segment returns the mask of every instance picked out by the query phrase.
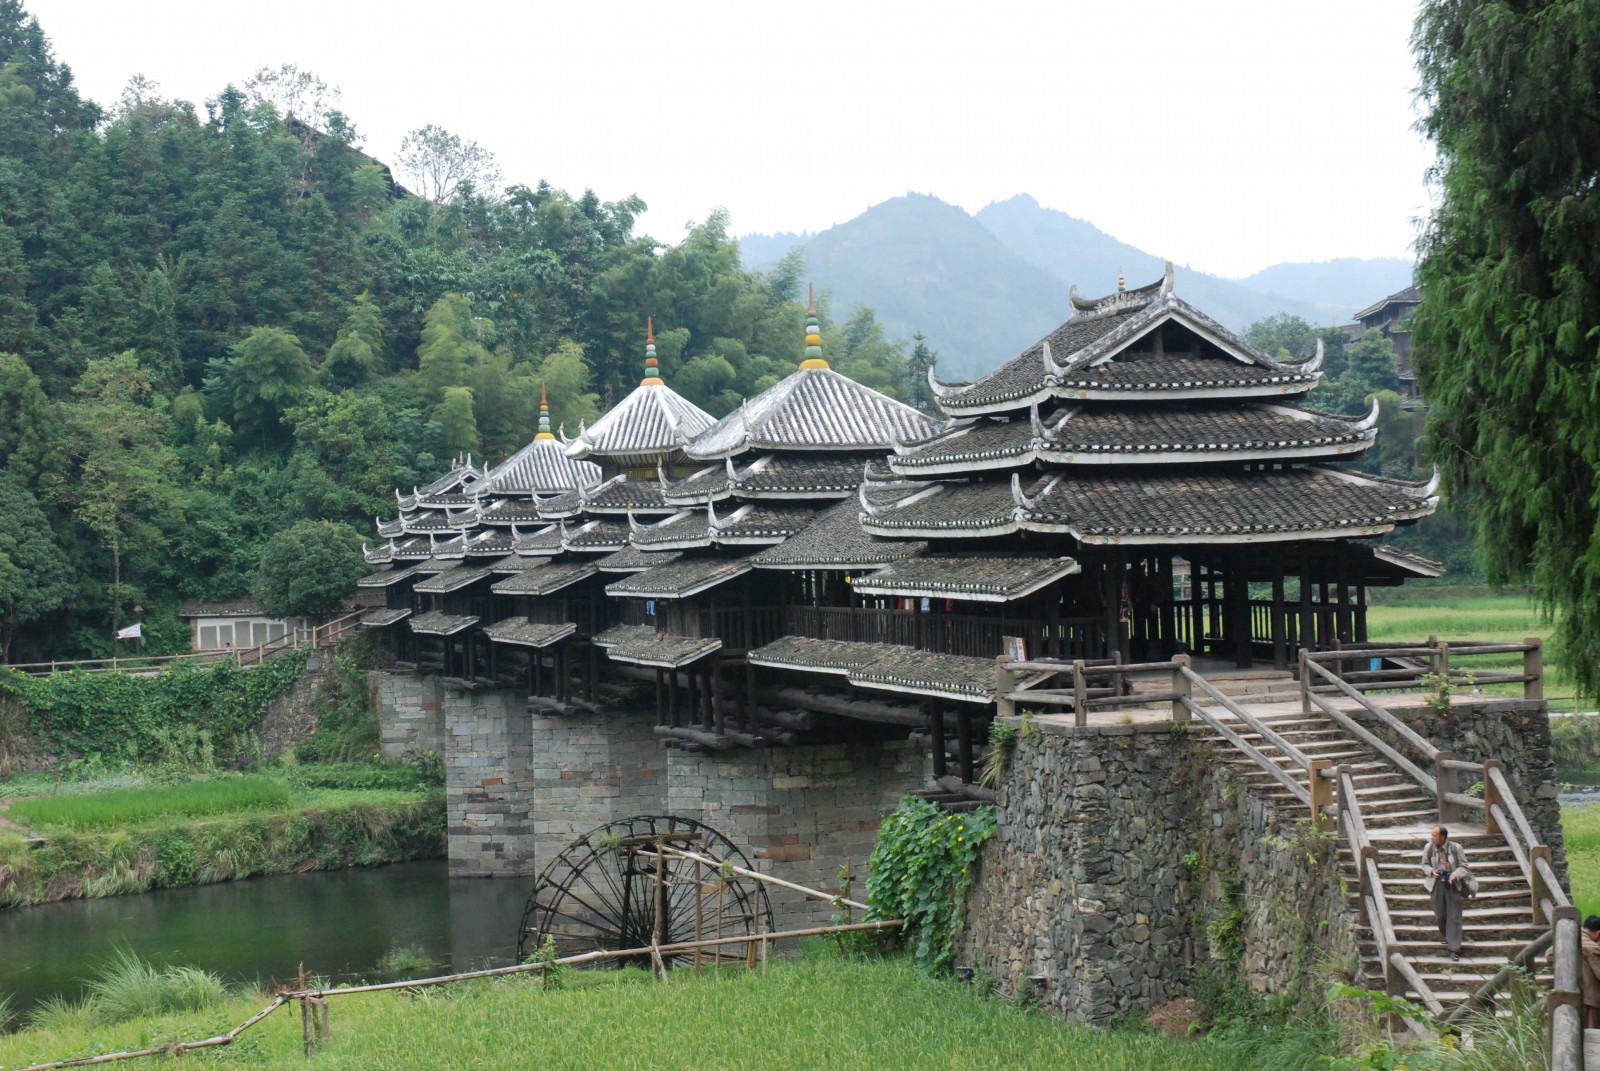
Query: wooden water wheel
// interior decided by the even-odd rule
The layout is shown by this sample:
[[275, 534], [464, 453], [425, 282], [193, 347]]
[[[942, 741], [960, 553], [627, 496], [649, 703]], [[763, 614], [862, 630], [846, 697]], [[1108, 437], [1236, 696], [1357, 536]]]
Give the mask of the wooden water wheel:
[[[541, 873], [528, 900], [519, 929], [518, 960], [524, 962], [552, 940], [558, 956], [598, 950], [619, 950], [703, 939], [751, 935], [772, 929], [771, 906], [759, 882], [730, 873], [723, 863], [751, 870], [749, 860], [726, 836], [696, 820], [675, 816], [636, 816], [599, 827], [570, 844]], [[746, 960], [747, 946], [738, 944], [662, 956], [667, 965]], [[690, 852], [713, 861], [711, 865], [660, 852], [662, 848]]]

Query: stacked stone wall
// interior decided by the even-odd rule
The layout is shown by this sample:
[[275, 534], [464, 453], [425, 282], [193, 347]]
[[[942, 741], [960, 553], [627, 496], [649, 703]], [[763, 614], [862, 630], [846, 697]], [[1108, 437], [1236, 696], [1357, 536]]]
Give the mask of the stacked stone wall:
[[445, 751], [445, 732], [443, 710], [443, 685], [440, 678], [430, 675], [385, 671], [369, 671], [369, 693], [379, 725], [381, 754], [387, 759], [397, 762], [411, 752], [419, 754], [431, 751], [443, 757]]
[[534, 779], [531, 771], [532, 735], [525, 693], [505, 690], [471, 691], [444, 683], [440, 689], [445, 736], [446, 793], [449, 871], [452, 876], [510, 877], [531, 874], [535, 868]]
[[535, 858], [541, 869], [575, 838], [610, 822], [635, 816], [671, 813], [666, 797], [668, 755], [653, 734], [653, 718], [644, 712], [608, 711], [599, 716], [562, 717], [534, 715], [530, 720], [529, 772], [526, 781]]

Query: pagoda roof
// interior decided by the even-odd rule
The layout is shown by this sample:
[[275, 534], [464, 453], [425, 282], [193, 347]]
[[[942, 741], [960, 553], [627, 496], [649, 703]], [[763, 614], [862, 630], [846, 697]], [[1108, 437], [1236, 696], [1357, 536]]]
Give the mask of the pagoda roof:
[[678, 452], [694, 437], [713, 425], [716, 419], [656, 378], [656, 382], [639, 385], [591, 426], [581, 426], [577, 437], [566, 442], [565, 449], [571, 458], [603, 458], [618, 464], [645, 464]]
[[491, 576], [491, 571], [486, 568], [471, 568], [459, 566], [439, 572], [427, 579], [414, 584], [413, 591], [422, 594], [443, 594], [460, 590]]
[[1232, 406], [1092, 407], [1072, 404], [1040, 420], [1033, 406], [1027, 416], [1010, 419], [978, 418], [924, 442], [899, 445], [888, 465], [901, 475], [920, 476], [1017, 468], [1039, 461], [1056, 464], [1180, 464], [1197, 462], [1308, 459], [1357, 454], [1370, 447], [1376, 437], [1377, 405], [1362, 419], [1277, 404], [1249, 402]]
[[538, 597], [547, 596], [595, 575], [598, 571], [592, 562], [575, 561], [571, 562], [553, 562], [546, 565], [528, 569], [493, 584], [490, 591], [497, 595], [526, 595]]
[[417, 615], [411, 618], [411, 628], [413, 633], [444, 636], [454, 635], [478, 623], [480, 619], [477, 615], [456, 615], [436, 611]]
[[[1171, 266], [1161, 283], [1091, 301], [1074, 298], [1074, 315], [1053, 332], [989, 374], [971, 383], [941, 383], [930, 373], [930, 384], [940, 407], [952, 416], [1015, 411], [1051, 398], [1135, 400], [1301, 395], [1315, 386], [1321, 375], [1321, 354], [1298, 364], [1279, 362], [1173, 294]], [[1135, 345], [1172, 321], [1186, 329], [1197, 352], [1132, 349]]]
[[764, 667], [836, 674], [842, 676], [893, 654], [902, 654], [913, 649], [903, 645], [833, 640], [794, 636], [785, 636], [747, 653], [750, 663]]
[[1260, 542], [1377, 535], [1434, 512], [1438, 478], [1423, 484], [1365, 475], [1323, 465], [1289, 469], [1214, 472], [1130, 471], [1113, 473], [1068, 471], [1021, 479], [929, 484], [865, 482], [860, 495], [862, 527], [877, 535], [952, 538], [1000, 535], [1021, 530], [1068, 534], [1085, 544], [1126, 544]]
[[1384, 310], [1387, 306], [1394, 305], [1413, 306], [1419, 304], [1422, 298], [1420, 288], [1413, 285], [1389, 295], [1370, 306], [1356, 313], [1354, 319], [1358, 321], [1377, 314]]
[[514, 494], [555, 494], [598, 483], [602, 477], [599, 465], [569, 457], [561, 443], [553, 438], [537, 438], [490, 470], [466, 489], [474, 496]]
[[1071, 558], [1049, 557], [1011, 557], [964, 555], [959, 557], [925, 556], [894, 563], [855, 579], [853, 588], [859, 594], [954, 599], [987, 602], [1008, 602], [1027, 596], [1068, 575], [1079, 572], [1079, 564]]
[[614, 573], [626, 573], [637, 572], [674, 561], [681, 557], [681, 551], [646, 551], [630, 543], [630, 545], [597, 560], [595, 564], [601, 572]]
[[655, 566], [607, 585], [606, 594], [616, 597], [674, 599], [691, 597], [751, 571], [752, 565], [747, 558], [704, 557], [683, 559]]
[[903, 645], [831, 640], [786, 636], [748, 653], [752, 664], [777, 668], [845, 675], [851, 685], [863, 688], [985, 704], [993, 701], [996, 682], [996, 662], [992, 659], [934, 653]]
[[709, 536], [712, 542], [725, 545], [771, 544], [780, 542], [804, 529], [816, 515], [815, 509], [805, 506], [747, 503], [719, 516], [714, 504], [708, 506]]
[[793, 450], [885, 450], [901, 439], [926, 437], [936, 429], [937, 423], [911, 407], [825, 367], [803, 367], [754, 397], [701, 433], [685, 449], [686, 456], [695, 460], [711, 460], [734, 456], [752, 449]]
[[360, 621], [360, 625], [365, 628], [382, 628], [396, 624], [411, 616], [412, 612], [411, 608], [400, 608], [398, 609], [380, 609], [364, 614]]
[[500, 528], [488, 528], [475, 532], [469, 533], [466, 537], [465, 549], [468, 556], [482, 557], [487, 556], [502, 556], [512, 551], [515, 545], [515, 538], [509, 530]]
[[597, 646], [608, 648], [608, 656], [616, 661], [661, 668], [680, 668], [720, 649], [723, 644], [720, 638], [693, 638], [658, 632], [649, 626], [619, 625], [596, 635], [592, 642]]
[[510, 554], [495, 561], [488, 566], [490, 572], [499, 575], [512, 575], [546, 563], [551, 559], [547, 558], [528, 557], [516, 554]]
[[357, 587], [374, 588], [386, 588], [418, 574], [419, 570], [415, 566], [404, 568], [393, 568], [380, 571], [364, 577], [357, 581]]
[[493, 500], [486, 506], [481, 507], [479, 515], [479, 523], [494, 526], [507, 526], [515, 524], [538, 523], [542, 518], [538, 502], [531, 499], [498, 498]]
[[711, 540], [707, 512], [700, 509], [682, 509], [667, 518], [649, 523], [642, 522], [630, 517], [631, 542], [640, 548], [666, 550], [708, 546]]
[[397, 559], [409, 560], [426, 559], [432, 557], [436, 542], [426, 537], [414, 537], [391, 545], [392, 556]]
[[750, 560], [755, 567], [765, 569], [790, 569], [860, 570], [915, 556], [925, 550], [927, 545], [924, 541], [877, 538], [864, 531], [859, 521], [860, 507], [858, 501], [848, 500], [832, 505], [815, 515], [805, 528], [781, 543], [758, 552]]
[[594, 487], [581, 488], [538, 502], [540, 515], [548, 519], [569, 518], [584, 513], [602, 513], [625, 514], [630, 511], [668, 513], [674, 509], [663, 500], [661, 485], [654, 480], [644, 479], [631, 479], [625, 474], [619, 474]]
[[859, 480], [861, 459], [829, 453], [816, 454], [765, 454], [742, 466], [729, 457], [720, 465], [709, 466], [682, 480], [664, 482], [663, 487], [664, 502], [676, 506], [703, 504], [734, 496], [751, 499], [800, 499], [810, 501], [820, 498], [842, 498], [852, 495]]
[[535, 648], [545, 648], [576, 633], [576, 625], [572, 623], [534, 624], [520, 616], [503, 620], [485, 628], [483, 633], [493, 642]]
[[559, 524], [548, 524], [529, 534], [514, 533], [514, 549], [517, 554], [527, 556], [550, 556], [560, 553], [563, 549], [562, 533]]
[[462, 558], [430, 558], [418, 561], [412, 566], [416, 572], [424, 574], [433, 574], [462, 566]]
[[626, 522], [592, 519], [571, 526], [563, 522], [561, 526], [562, 546], [564, 550], [582, 553], [608, 553], [622, 548], [629, 543], [630, 530]]
[[1446, 572], [1446, 564], [1388, 545], [1378, 544], [1370, 548], [1374, 559], [1396, 567], [1401, 572], [1424, 578], [1437, 578]]

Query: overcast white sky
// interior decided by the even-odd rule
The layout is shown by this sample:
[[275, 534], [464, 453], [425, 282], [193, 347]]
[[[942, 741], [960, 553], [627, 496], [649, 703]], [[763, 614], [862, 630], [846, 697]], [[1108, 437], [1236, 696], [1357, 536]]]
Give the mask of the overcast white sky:
[[86, 95], [108, 105], [136, 72], [196, 105], [264, 65], [295, 63], [343, 89], [342, 103], [374, 156], [389, 158], [407, 130], [433, 121], [494, 151], [508, 183], [546, 180], [577, 193], [588, 186], [607, 200], [638, 192], [651, 206], [642, 227], [668, 242], [717, 205], [731, 211], [734, 232], [822, 229], [907, 190], [932, 194], [971, 210], [1023, 191], [1150, 252], [1218, 274], [1243, 275], [1277, 261], [1410, 255], [1431, 152], [1412, 128], [1415, 75], [1407, 46], [1415, 0], [1186, 0], [929, 3], [818, 0], [803, 4], [682, 0], [544, 3], [293, 0], [240, 4], [201, 0], [25, 0]]

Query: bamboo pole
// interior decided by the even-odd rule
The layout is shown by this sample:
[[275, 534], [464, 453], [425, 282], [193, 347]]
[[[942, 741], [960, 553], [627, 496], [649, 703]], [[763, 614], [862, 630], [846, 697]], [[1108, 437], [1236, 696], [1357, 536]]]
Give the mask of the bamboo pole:
[[[810, 898], [825, 901], [831, 904], [840, 904], [866, 911], [866, 904], [837, 895], [814, 889], [772, 876], [736, 866], [728, 866], [726, 872], [749, 878], [756, 881], [770, 883], [789, 890], [798, 892]], [[663, 851], [688, 859], [698, 860], [712, 866], [721, 868], [722, 864], [703, 855], [685, 850], [663, 846]], [[640, 852], [647, 855], [652, 853]]]

